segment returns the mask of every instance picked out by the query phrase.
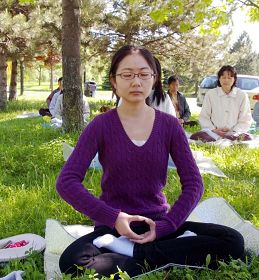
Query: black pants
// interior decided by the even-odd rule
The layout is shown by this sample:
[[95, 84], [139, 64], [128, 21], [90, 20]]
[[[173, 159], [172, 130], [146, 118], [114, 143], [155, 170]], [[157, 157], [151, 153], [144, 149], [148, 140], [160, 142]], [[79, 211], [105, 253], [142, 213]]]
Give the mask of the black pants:
[[[229, 261], [230, 257], [235, 259], [244, 257], [244, 241], [242, 235], [235, 230], [228, 227], [214, 224], [190, 222], [185, 222], [176, 232], [156, 241], [142, 245], [138, 244], [134, 244], [134, 250], [133, 257], [130, 257], [112, 252], [104, 248], [99, 249], [92, 244], [92, 241], [99, 236], [109, 233], [118, 237], [119, 235], [116, 230], [104, 226], [95, 228], [93, 232], [78, 239], [74, 242], [65, 250], [61, 256], [59, 265], [62, 273], [70, 273], [75, 276], [80, 274], [83, 270], [78, 270], [77, 267], [84, 267], [88, 269], [95, 269], [99, 275], [108, 276], [117, 272], [117, 267], [126, 272], [132, 277], [142, 273], [146, 270], [146, 264], [148, 264], [148, 268], [151, 269], [170, 263], [184, 264], [189, 265], [205, 265], [206, 255], [210, 254], [211, 258], [210, 268], [217, 268], [217, 260]], [[187, 229], [197, 234], [197, 236], [179, 238], [175, 238], [184, 233]], [[148, 230], [145, 227], [134, 229], [135, 233], [142, 233]]]
[[42, 116], [48, 116], [52, 117], [52, 116], [48, 108], [40, 108], [39, 110], [39, 114]]
[[[199, 131], [195, 133], [193, 133], [190, 137], [190, 139], [195, 140], [200, 140], [205, 143], [206, 142], [215, 142], [216, 140], [207, 133], [204, 131]], [[252, 140], [252, 138], [250, 134], [246, 133], [243, 133], [236, 136], [232, 134], [224, 136], [223, 139], [227, 139], [233, 141], [237, 140], [238, 141], [247, 141]]]

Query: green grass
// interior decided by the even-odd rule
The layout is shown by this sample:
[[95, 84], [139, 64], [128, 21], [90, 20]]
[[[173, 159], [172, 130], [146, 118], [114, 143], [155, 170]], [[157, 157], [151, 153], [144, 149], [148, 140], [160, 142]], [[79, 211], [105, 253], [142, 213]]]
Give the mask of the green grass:
[[[67, 223], [92, 224], [85, 217], [74, 210], [58, 196], [55, 190], [56, 179], [63, 164], [62, 145], [64, 141], [74, 146], [78, 138], [78, 134], [63, 134], [61, 130], [43, 127], [44, 120], [40, 118], [26, 119], [16, 119], [16, 115], [26, 111], [36, 111], [41, 107], [45, 106], [43, 99], [27, 101], [23, 99], [8, 104], [8, 109], [0, 113], [0, 234], [0, 239], [13, 235], [30, 232], [44, 236], [45, 223], [47, 218], [53, 218], [67, 221]], [[215, 162], [228, 177], [222, 178], [207, 174], [203, 175], [205, 190], [203, 199], [214, 196], [224, 197], [241, 215], [259, 227], [259, 183], [259, 149], [249, 149], [242, 147], [231, 147], [222, 149], [213, 146], [193, 145], [193, 150], [201, 150]], [[142, 279], [184, 279], [188, 280], [195, 279], [259, 279], [259, 256], [253, 260], [251, 267], [234, 261], [229, 265], [224, 264], [216, 271], [205, 270], [197, 271], [192, 270], [172, 269], [168, 272], [159, 272], [149, 276], [142, 277]], [[15, 261], [11, 262], [0, 270], [0, 277], [15, 269], [19, 269], [27, 271], [23, 279], [44, 279], [43, 266], [43, 255], [33, 254], [24, 261]], [[178, 177], [175, 171], [169, 171], [165, 192], [171, 204], [180, 193], [180, 186]], [[88, 188], [97, 196], [100, 192], [100, 181], [101, 175], [100, 171], [90, 170], [86, 179]], [[89, 99], [92, 114], [95, 114], [105, 101], [96, 101]], [[127, 279], [124, 273], [121, 278]], [[190, 129], [193, 131], [199, 127]], [[83, 279], [89, 279], [89, 275]], [[70, 279], [69, 275], [64, 279]]]
[[[45, 101], [51, 91], [49, 87], [49, 83], [43, 82], [40, 86], [33, 83], [26, 82], [25, 86], [24, 87], [24, 93], [21, 97], [20, 92], [19, 84], [17, 91], [18, 93], [17, 99], [21, 101], [21, 100], [40, 101]], [[86, 99], [94, 101], [101, 99], [110, 99], [112, 94], [112, 91], [106, 90], [101, 90], [98, 88], [96, 93], [96, 98], [93, 98], [89, 97]], [[57, 88], [57, 84], [54, 84], [54, 89]], [[45, 103], [44, 108], [46, 105]]]

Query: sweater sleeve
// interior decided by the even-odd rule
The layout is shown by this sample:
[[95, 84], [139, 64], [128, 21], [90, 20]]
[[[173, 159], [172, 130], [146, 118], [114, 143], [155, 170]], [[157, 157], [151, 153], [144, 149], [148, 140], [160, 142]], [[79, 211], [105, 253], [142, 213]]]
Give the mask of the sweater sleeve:
[[243, 99], [240, 108], [237, 123], [232, 129], [233, 131], [238, 132], [246, 132], [248, 131], [250, 127], [252, 122], [252, 118], [250, 104], [248, 96], [245, 94], [243, 94]]
[[210, 98], [210, 92], [208, 92], [205, 96], [203, 102], [202, 108], [200, 113], [199, 120], [200, 124], [202, 128], [207, 128], [211, 130], [215, 129], [216, 128], [212, 121], [211, 120], [212, 106]]
[[78, 211], [89, 217], [91, 219], [109, 227], [113, 228], [118, 215], [120, 211], [119, 209], [115, 209], [111, 207], [104, 202], [94, 196], [86, 189], [82, 183], [84, 179], [86, 172], [89, 167], [92, 160], [96, 154], [101, 141], [101, 135], [102, 131], [101, 127], [102, 121], [99, 115], [87, 126], [80, 137], [78, 142], [73, 152], [64, 166], [57, 180], [57, 186], [56, 184], [57, 191], [62, 198]]
[[193, 157], [186, 137], [182, 127], [178, 124], [177, 120], [174, 120], [174, 124], [171, 130], [171, 134], [170, 153], [175, 164], [177, 168], [177, 170], [180, 180], [182, 191], [180, 195], [167, 214], [162, 220], [156, 222], [156, 234], [158, 239], [171, 233], [175, 231], [183, 224], [197, 204], [202, 196], [204, 189], [202, 179], [199, 171], [195, 161]]

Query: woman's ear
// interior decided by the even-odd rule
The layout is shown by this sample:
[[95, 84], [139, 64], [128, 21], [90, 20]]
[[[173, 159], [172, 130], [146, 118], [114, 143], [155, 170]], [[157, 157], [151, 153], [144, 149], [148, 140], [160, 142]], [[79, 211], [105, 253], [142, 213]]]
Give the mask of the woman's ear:
[[109, 78], [113, 88], [116, 89], [116, 81], [114, 77], [113, 76], [109, 76], [111, 77]]

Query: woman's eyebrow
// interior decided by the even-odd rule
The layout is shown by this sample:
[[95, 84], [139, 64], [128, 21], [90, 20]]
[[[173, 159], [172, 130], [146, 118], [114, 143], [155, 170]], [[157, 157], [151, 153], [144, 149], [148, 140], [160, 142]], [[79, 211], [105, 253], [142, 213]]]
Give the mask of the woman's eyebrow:
[[[142, 67], [137, 69], [141, 70], [148, 70], [151, 68], [147, 67]], [[132, 68], [123, 68], [120, 70], [124, 70], [133, 71], [135, 68], [134, 69]]]

